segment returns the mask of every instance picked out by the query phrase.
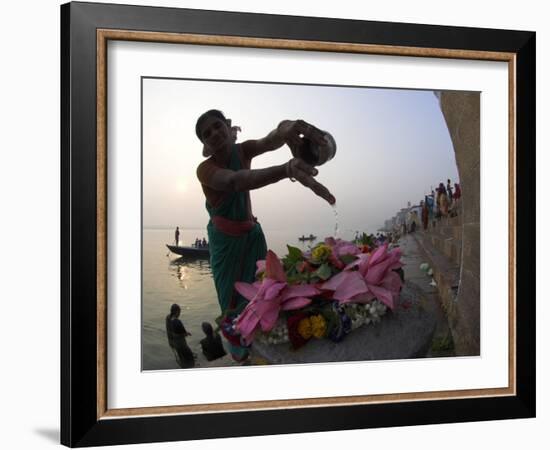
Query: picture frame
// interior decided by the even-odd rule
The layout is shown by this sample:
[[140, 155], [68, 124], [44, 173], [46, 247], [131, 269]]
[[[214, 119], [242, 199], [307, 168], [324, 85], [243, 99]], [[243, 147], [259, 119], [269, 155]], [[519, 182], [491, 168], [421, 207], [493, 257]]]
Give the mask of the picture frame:
[[[535, 408], [535, 254], [535, 33], [531, 32], [268, 15], [72, 2], [61, 7], [61, 398], [61, 443], [73, 447], [245, 436], [534, 417]], [[112, 410], [107, 403], [107, 310], [106, 306], [107, 250], [107, 125], [106, 44], [111, 40], [194, 44], [243, 48], [264, 48], [404, 56], [506, 61], [509, 69], [509, 225], [509, 329], [510, 333], [509, 384], [507, 388], [450, 392], [442, 391], [346, 397], [305, 398], [249, 403], [162, 406], [135, 410]]]

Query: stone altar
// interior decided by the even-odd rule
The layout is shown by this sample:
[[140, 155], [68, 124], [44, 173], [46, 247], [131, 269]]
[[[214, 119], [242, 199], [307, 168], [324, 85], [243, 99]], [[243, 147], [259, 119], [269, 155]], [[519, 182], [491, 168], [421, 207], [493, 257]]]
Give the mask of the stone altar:
[[317, 339], [313, 338], [303, 347], [294, 351], [289, 343], [273, 345], [256, 342], [252, 345], [251, 354], [253, 360], [262, 359], [269, 364], [289, 364], [354, 361], [401, 359], [406, 359], [424, 357], [430, 349], [433, 335], [436, 327], [436, 317], [429, 309], [425, 308], [426, 302], [421, 290], [414, 283], [406, 282], [403, 287], [398, 303], [393, 311], [389, 310], [379, 323], [375, 324], [364, 325], [348, 334], [341, 343], [335, 343], [327, 339]]

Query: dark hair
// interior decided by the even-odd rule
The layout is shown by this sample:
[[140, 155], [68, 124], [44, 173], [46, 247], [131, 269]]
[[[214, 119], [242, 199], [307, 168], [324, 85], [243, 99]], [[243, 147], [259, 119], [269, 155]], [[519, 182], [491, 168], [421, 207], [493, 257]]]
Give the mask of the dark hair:
[[206, 336], [211, 336], [213, 333], [213, 329], [210, 323], [206, 322], [203, 322], [201, 325], [202, 329]]
[[215, 109], [211, 109], [202, 114], [198, 119], [196, 123], [196, 127], [195, 128], [196, 134], [200, 141], [202, 142], [202, 137], [200, 133], [200, 129], [204, 121], [210, 117], [214, 117], [219, 119], [226, 123], [227, 120], [223, 113], [219, 110]]
[[177, 304], [172, 304], [170, 310], [170, 315], [172, 316], [176, 314], [177, 313], [181, 312], [181, 309], [179, 305]]

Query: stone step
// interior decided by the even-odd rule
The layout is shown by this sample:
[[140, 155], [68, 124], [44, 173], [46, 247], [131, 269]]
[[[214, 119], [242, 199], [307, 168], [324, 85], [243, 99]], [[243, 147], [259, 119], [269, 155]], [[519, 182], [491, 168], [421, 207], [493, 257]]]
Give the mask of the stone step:
[[449, 226], [462, 225], [462, 217], [459, 215], [453, 217], [447, 216], [449, 217], [443, 217], [438, 220], [436, 220], [437, 225], [441, 226]]
[[439, 234], [447, 238], [453, 238], [461, 241], [462, 235], [462, 225], [456, 225], [452, 226], [444, 225], [433, 227], [431, 232], [435, 234]]
[[452, 262], [457, 265], [460, 265], [462, 256], [461, 252], [462, 252], [461, 240], [453, 238], [446, 238], [440, 235], [434, 234], [429, 235], [430, 244]]
[[460, 279], [460, 264], [454, 259], [447, 257], [445, 253], [432, 244], [432, 240], [434, 236], [429, 233], [417, 233], [414, 237], [418, 244], [420, 249], [433, 271], [433, 278], [437, 284], [437, 288], [442, 304], [443, 309], [447, 312], [452, 311], [454, 307]]

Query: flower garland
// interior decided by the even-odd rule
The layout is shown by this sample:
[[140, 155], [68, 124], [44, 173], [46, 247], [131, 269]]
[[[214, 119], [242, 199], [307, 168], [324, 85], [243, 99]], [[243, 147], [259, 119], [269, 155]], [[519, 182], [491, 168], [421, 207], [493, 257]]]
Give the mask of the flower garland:
[[332, 238], [327, 238], [308, 252], [303, 252], [296, 247], [288, 246], [288, 254], [280, 260], [270, 249], [265, 260], [257, 262], [256, 283], [237, 282], [234, 287], [249, 302], [231, 325], [234, 336], [239, 338], [243, 345], [250, 345], [255, 339], [268, 344], [290, 343], [296, 350], [311, 340], [327, 338], [339, 343], [349, 332], [365, 325], [378, 323], [388, 310], [392, 311], [402, 286], [402, 279], [398, 273], [402, 268], [400, 248], [390, 249], [387, 243], [376, 248]]
[[[351, 322], [351, 331], [355, 330], [364, 325], [375, 324], [380, 322], [382, 317], [386, 314], [388, 308], [379, 301], [375, 300], [369, 304], [348, 304], [344, 306], [344, 312], [349, 318]], [[325, 338], [329, 337], [328, 333], [329, 323], [323, 314], [312, 314], [314, 315], [300, 317], [297, 330], [302, 340], [306, 341], [313, 337], [317, 339]], [[287, 321], [284, 317], [280, 317], [272, 330], [266, 333], [258, 333], [254, 340], [265, 344], [282, 344], [291, 342]], [[293, 340], [296, 341], [296, 336]]]

